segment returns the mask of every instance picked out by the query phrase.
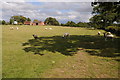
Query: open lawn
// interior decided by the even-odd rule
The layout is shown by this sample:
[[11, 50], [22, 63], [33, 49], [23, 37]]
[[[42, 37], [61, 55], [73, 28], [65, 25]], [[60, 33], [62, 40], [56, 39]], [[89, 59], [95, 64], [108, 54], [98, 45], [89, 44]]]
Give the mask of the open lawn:
[[[103, 35], [99, 36], [97, 34], [98, 31], [105, 32], [102, 30], [94, 30], [86, 28], [75, 28], [56, 26], [33, 26], [17, 25], [12, 26], [15, 27], [19, 27], [19, 29], [10, 30], [11, 25], [5, 25], [7, 26], [2, 26], [2, 33], [3, 31], [2, 38], [2, 49], [2, 77], [5, 78], [117, 78], [120, 76], [118, 75], [119, 69], [120, 53], [120, 49], [119, 45], [120, 39], [119, 37], [116, 37], [113, 41], [111, 40], [105, 41]], [[62, 38], [62, 36], [65, 32], [70, 33], [70, 37], [68, 38]], [[35, 39], [31, 36], [36, 33], [39, 37], [39, 39]], [[52, 29], [53, 30], [47, 29], [49, 30], [45, 30], [45, 28], [49, 28], [51, 27]]]

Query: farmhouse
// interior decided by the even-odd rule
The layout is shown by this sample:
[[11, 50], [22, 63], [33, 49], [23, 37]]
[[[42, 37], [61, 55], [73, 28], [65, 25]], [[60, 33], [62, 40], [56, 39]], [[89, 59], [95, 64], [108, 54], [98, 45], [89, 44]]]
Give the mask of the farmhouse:
[[31, 24], [34, 25], [44, 25], [44, 22], [40, 21], [35, 21]]
[[29, 21], [25, 21], [24, 24], [25, 25], [45, 25], [44, 22], [40, 21], [32, 21], [34, 22]]
[[26, 21], [25, 20], [24, 25], [32, 25], [32, 22], [30, 21]]

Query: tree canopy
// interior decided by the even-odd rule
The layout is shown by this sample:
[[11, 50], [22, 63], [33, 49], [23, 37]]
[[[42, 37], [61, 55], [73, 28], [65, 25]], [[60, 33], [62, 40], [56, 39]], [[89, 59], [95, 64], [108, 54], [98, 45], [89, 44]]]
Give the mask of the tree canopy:
[[27, 18], [27, 21], [31, 21], [31, 19], [29, 18]]
[[69, 21], [64, 25], [69, 26], [75, 26], [76, 24], [76, 23], [72, 21]]
[[59, 25], [59, 23], [55, 18], [49, 17], [47, 18], [46, 18], [45, 22], [44, 20], [45, 24], [52, 25]]
[[2, 25], [5, 25], [6, 23], [6, 21], [4, 20], [2, 20]]
[[33, 22], [40, 21], [38, 19], [34, 19]]
[[61, 26], [65, 26], [74, 27], [89, 27], [89, 24], [86, 22], [80, 22], [76, 23], [72, 21], [68, 21], [68, 22], [64, 24], [62, 22]]
[[90, 17], [90, 22], [92, 25], [93, 26], [99, 28], [104, 28], [111, 25], [115, 22], [120, 23], [120, 9], [119, 11], [120, 7], [120, 3], [118, 2], [92, 2], [91, 5], [92, 3], [93, 10], [92, 14], [94, 14], [94, 15], [91, 19]]
[[0, 19], [0, 25], [2, 25], [2, 21]]
[[14, 23], [14, 20], [12, 19], [10, 19], [9, 23], [12, 24]]
[[19, 15], [21, 16], [12, 16], [10, 19], [9, 23], [12, 24], [13, 24], [15, 20], [16, 22], [17, 20], [18, 24], [22, 24], [26, 21], [31, 21], [31, 19], [30, 18], [26, 18], [26, 17]]

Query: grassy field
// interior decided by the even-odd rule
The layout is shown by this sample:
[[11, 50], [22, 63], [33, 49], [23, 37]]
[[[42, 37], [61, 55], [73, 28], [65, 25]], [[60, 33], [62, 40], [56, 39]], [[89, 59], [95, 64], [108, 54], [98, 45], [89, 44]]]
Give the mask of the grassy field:
[[[7, 25], [6, 26], [2, 26], [2, 55], [2, 77], [5, 78], [118, 78], [119, 76], [118, 74], [119, 70], [120, 52], [119, 44], [120, 40], [120, 38], [116, 37], [113, 41], [111, 40], [105, 41], [103, 37], [103, 35], [99, 36], [98, 37], [97, 32], [100, 30], [94, 30], [86, 28], [75, 28], [56, 26], [28, 26], [23, 25], [17, 26], [19, 25], [15, 25], [12, 27], [19, 27], [19, 30], [15, 29], [14, 30], [10, 30], [11, 26]], [[61, 37], [65, 32], [70, 33], [70, 37], [66, 39]], [[36, 40], [32, 37], [33, 34], [37, 34], [40, 38]], [[45, 28], [49, 28], [51, 27], [53, 29], [51, 30], [45, 30]], [[101, 30], [99, 31], [103, 32], [105, 31]]]

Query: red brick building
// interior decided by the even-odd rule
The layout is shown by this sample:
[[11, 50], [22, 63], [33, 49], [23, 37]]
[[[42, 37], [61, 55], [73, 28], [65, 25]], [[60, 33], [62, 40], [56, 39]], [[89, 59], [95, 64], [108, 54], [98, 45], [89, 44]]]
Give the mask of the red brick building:
[[35, 21], [31, 24], [34, 25], [44, 25], [44, 22], [40, 21]]
[[24, 25], [32, 25], [32, 22], [30, 21], [26, 21], [25, 20]]
[[41, 25], [39, 26], [44, 25], [45, 25], [44, 22], [40, 21], [36, 21], [32, 22], [30, 21], [26, 21], [25, 20], [24, 25]]

